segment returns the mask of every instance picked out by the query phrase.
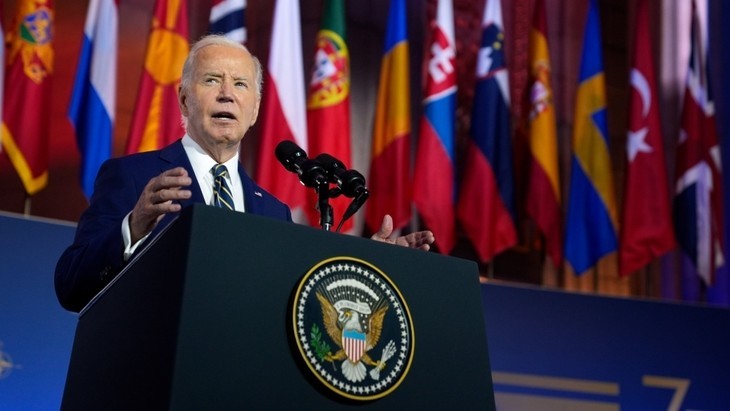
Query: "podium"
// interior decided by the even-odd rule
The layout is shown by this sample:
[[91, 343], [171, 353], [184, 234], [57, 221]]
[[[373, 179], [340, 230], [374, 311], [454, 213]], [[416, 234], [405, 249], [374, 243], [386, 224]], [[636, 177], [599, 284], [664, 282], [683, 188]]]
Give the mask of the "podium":
[[[242, 213], [237, 213], [202, 205], [187, 208], [83, 310], [79, 318], [61, 408], [70, 410], [187, 409], [341, 409], [355, 407], [369, 409], [495, 409], [477, 266], [473, 262]], [[335, 392], [318, 376], [304, 354], [294, 326], [295, 305], [302, 280], [322, 261], [344, 259], [367, 263], [387, 276], [403, 299], [412, 328], [411, 353], [397, 386], [375, 399], [362, 400]], [[337, 373], [340, 367], [333, 362], [328, 372]], [[394, 316], [395, 308], [385, 315]], [[373, 361], [380, 356], [373, 351]]]

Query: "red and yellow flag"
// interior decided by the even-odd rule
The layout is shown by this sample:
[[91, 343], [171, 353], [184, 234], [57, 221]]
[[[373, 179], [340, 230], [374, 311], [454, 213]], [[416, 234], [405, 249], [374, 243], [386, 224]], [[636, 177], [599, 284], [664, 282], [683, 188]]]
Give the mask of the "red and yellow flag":
[[18, 4], [14, 20], [7, 34], [7, 61], [5, 82], [6, 86], [3, 112], [2, 141], [3, 147], [19, 175], [28, 194], [33, 195], [46, 186], [48, 177], [49, 123], [51, 104], [50, 94], [54, 55], [52, 46], [54, 14], [52, 0], [21, 0]]
[[535, 4], [535, 10], [529, 36], [530, 102], [529, 124], [530, 176], [526, 208], [529, 215], [534, 220], [544, 239], [546, 253], [552, 260], [556, 268], [562, 264], [562, 221], [560, 180], [558, 158], [558, 144], [553, 93], [551, 83], [551, 65], [548, 47], [546, 18], [544, 0], [538, 0]]
[[181, 77], [182, 68], [189, 49], [188, 40], [187, 0], [156, 0], [152, 22], [152, 26], [148, 41], [143, 71], [126, 149], [127, 154], [158, 149], [171, 143], [184, 134], [177, 99], [177, 90]]
[[380, 69], [380, 74], [373, 129], [369, 185], [372, 195], [366, 209], [366, 226], [370, 232], [378, 232], [385, 213], [392, 216], [394, 229], [398, 230], [407, 226], [411, 217], [411, 205], [412, 195], [410, 171], [411, 111], [410, 103], [409, 52], [406, 6], [405, 1], [391, 1]]

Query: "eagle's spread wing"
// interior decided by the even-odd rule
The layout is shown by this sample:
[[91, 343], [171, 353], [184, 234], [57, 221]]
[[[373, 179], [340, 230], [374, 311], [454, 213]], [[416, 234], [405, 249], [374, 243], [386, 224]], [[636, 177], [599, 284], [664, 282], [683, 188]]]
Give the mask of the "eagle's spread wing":
[[335, 308], [324, 296], [319, 293], [315, 293], [320, 304], [323, 316], [323, 320], [327, 333], [336, 344], [341, 347], [342, 331], [337, 326], [338, 314]]
[[379, 308], [371, 315], [370, 320], [370, 324], [369, 331], [367, 335], [367, 348], [368, 350], [376, 346], [381, 336], [384, 318], [388, 307], [387, 305], [383, 305], [383, 306]]

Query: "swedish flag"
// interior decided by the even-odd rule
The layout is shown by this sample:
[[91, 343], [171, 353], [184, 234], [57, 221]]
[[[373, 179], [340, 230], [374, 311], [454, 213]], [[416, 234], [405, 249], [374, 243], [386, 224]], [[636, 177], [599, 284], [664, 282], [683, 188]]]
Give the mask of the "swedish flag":
[[611, 166], [609, 138], [607, 130], [606, 95], [601, 49], [600, 24], [596, 0], [591, 0], [586, 24], [579, 82], [575, 110], [570, 187], [565, 244], [565, 257], [577, 274], [581, 274], [597, 263], [600, 258], [617, 249], [618, 220]]

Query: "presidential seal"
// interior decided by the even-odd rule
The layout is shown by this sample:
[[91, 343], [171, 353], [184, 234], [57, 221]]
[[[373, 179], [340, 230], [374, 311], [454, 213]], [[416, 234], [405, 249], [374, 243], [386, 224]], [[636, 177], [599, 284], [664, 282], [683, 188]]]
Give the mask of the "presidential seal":
[[326, 387], [344, 397], [357, 400], [373, 400], [387, 395], [396, 389], [408, 373], [413, 356], [414, 340], [413, 325], [408, 308], [400, 292], [386, 275], [377, 268], [361, 260], [348, 257], [338, 257], [323, 261], [311, 269], [301, 281], [294, 297], [293, 316], [294, 337], [300, 352], [307, 366]]

